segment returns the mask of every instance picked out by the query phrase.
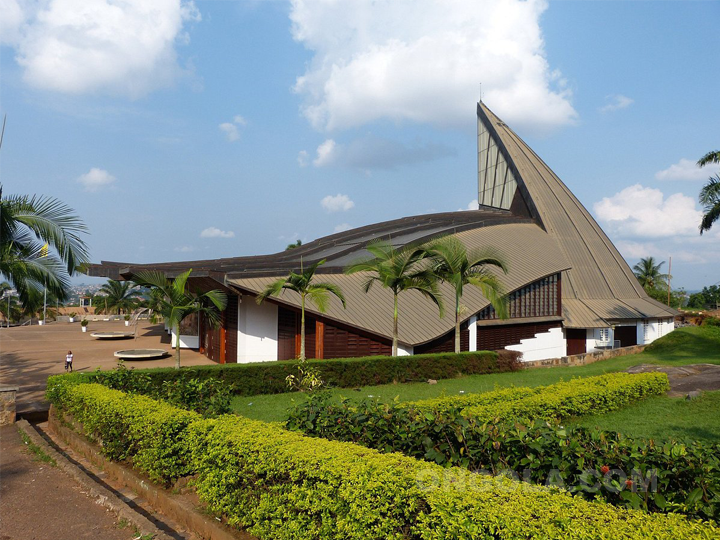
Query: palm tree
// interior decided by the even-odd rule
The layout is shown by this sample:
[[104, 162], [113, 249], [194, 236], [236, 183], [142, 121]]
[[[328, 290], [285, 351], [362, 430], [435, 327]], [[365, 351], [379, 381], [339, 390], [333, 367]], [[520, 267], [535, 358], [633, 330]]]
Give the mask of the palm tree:
[[710, 230], [713, 225], [720, 217], [720, 175], [717, 174], [710, 177], [708, 181], [701, 190], [699, 196], [699, 201], [703, 208], [704, 213], [699, 227], [701, 236], [706, 231]]
[[[708, 182], [702, 188], [699, 195], [699, 201], [703, 208], [704, 213], [701, 223], [699, 227], [701, 236], [706, 231], [711, 229], [712, 225], [720, 218], [720, 175], [716, 174], [709, 178]], [[711, 151], [704, 155], [697, 163], [698, 167], [703, 167], [707, 165], [720, 163], [720, 151]]]
[[95, 297], [97, 304], [95, 307], [95, 313], [122, 314], [133, 312], [139, 301], [140, 291], [136, 289], [137, 285], [133, 282], [127, 281], [122, 282], [114, 280], [110, 280], [97, 291], [104, 295]]
[[653, 257], [641, 258], [639, 262], [633, 266], [634, 273], [641, 285], [646, 290], [652, 290], [667, 287], [668, 274], [664, 274], [659, 271], [664, 262], [657, 263]]
[[428, 256], [423, 248], [411, 247], [396, 249], [389, 243], [384, 241], [373, 241], [365, 247], [374, 257], [364, 260], [358, 261], [348, 266], [345, 270], [346, 275], [361, 272], [369, 273], [363, 290], [367, 293], [376, 281], [383, 287], [388, 288], [393, 292], [394, 309], [393, 314], [393, 336], [392, 355], [397, 357], [398, 349], [398, 296], [402, 291], [415, 290], [436, 304], [442, 318], [444, 310], [442, 301], [438, 287], [438, 278], [433, 272], [423, 261]]
[[68, 206], [55, 198], [42, 196], [11, 195], [3, 198], [0, 184], [0, 275], [9, 281], [16, 288], [22, 302], [27, 302], [31, 291], [40, 291], [45, 288], [61, 300], [66, 298], [70, 287], [69, 277], [75, 273], [79, 266], [89, 261], [88, 249], [79, 235], [87, 233], [87, 228]]
[[490, 249], [468, 251], [465, 245], [455, 236], [447, 236], [430, 243], [425, 249], [432, 262], [432, 270], [441, 280], [450, 284], [455, 292], [455, 353], [461, 352], [460, 329], [461, 300], [463, 295], [463, 289], [465, 285], [471, 285], [479, 288], [484, 296], [489, 300], [499, 317], [503, 319], [507, 317], [507, 304], [502, 285], [496, 275], [490, 272], [491, 267], [497, 268], [507, 274], [507, 265], [501, 255]]
[[301, 258], [301, 266], [299, 274], [291, 271], [287, 277], [279, 279], [268, 285], [256, 299], [258, 305], [271, 296], [279, 296], [285, 289], [291, 290], [299, 294], [301, 299], [301, 338], [300, 361], [305, 361], [306, 357], [305, 350], [305, 309], [306, 299], [312, 301], [321, 313], [325, 313], [327, 309], [329, 300], [329, 292], [337, 297], [345, 308], [346, 304], [344, 296], [340, 288], [334, 284], [325, 282], [313, 283], [314, 276], [317, 268], [327, 261], [324, 259], [313, 264], [304, 271]]
[[700, 168], [710, 164], [716, 163], [714, 164], [720, 163], [720, 151], [716, 150], [717, 151], [712, 151], [707, 153], [703, 157], [698, 160], [697, 164]]
[[168, 325], [174, 330], [176, 338], [176, 369], [180, 369], [180, 323], [188, 316], [195, 313], [205, 316], [212, 327], [218, 327], [221, 323], [221, 313], [227, 305], [227, 296], [222, 290], [213, 290], [203, 293], [190, 293], [187, 289], [187, 281], [192, 271], [192, 268], [171, 280], [167, 279], [163, 273], [158, 271], [142, 271], [134, 276], [134, 281], [138, 284], [157, 289], [163, 295], [159, 303], [159, 310]]

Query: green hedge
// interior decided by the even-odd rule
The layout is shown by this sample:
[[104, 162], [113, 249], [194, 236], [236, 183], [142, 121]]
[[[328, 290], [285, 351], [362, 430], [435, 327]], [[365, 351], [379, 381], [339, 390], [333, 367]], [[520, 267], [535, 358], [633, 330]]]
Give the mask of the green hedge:
[[[308, 360], [311, 365], [317, 366], [321, 377], [329, 386], [349, 388], [385, 384], [396, 382], [400, 383], [452, 378], [462, 375], [497, 373], [518, 370], [522, 366], [516, 356], [487, 351], [429, 354], [394, 357], [381, 356], [325, 360]], [[276, 394], [290, 391], [286, 383], [286, 376], [297, 375], [297, 361], [268, 362], [184, 367], [179, 370], [167, 368], [128, 370], [128, 377], [138, 378], [137, 383], [127, 381], [126, 389], [157, 396], [164, 382], [195, 379], [199, 381], [210, 380], [220, 380], [231, 386], [236, 394], [248, 396], [262, 394]], [[81, 382], [107, 384], [108, 379], [114, 377], [112, 371], [98, 371], [91, 373], [75, 373], [68, 376]], [[133, 386], [142, 385], [145, 391]]]
[[[497, 419], [508, 421], [519, 419], [540, 419], [563, 418], [603, 413], [619, 409], [634, 401], [646, 397], [663, 394], [670, 388], [667, 375], [663, 373], [630, 374], [626, 373], [613, 373], [553, 384], [548, 386], [535, 388], [533, 393], [513, 399], [495, 401], [470, 405], [463, 409], [463, 415], [481, 422]], [[485, 394], [479, 394], [476, 399], [481, 400]]]
[[[263, 539], [447, 539], [496, 538], [509, 539], [624, 538], [633, 539], [658, 538], [679, 539], [718, 538], [720, 530], [707, 523], [690, 521], [679, 515], [649, 515], [639, 511], [620, 509], [601, 503], [589, 502], [554, 489], [534, 487], [507, 479], [494, 479], [455, 468], [446, 469], [397, 454], [384, 454], [352, 444], [310, 438], [260, 422], [231, 416], [208, 419], [138, 396], [129, 396], [101, 386], [67, 384], [48, 393], [56, 406], [78, 415], [88, 433], [98, 439], [120, 430], [125, 450], [113, 455], [129, 457], [140, 470], [159, 472], [157, 464], [137, 457], [147, 448], [172, 447], [171, 473], [156, 475], [163, 479], [171, 478], [181, 471], [195, 474], [198, 494], [211, 510]], [[146, 441], [155, 436], [161, 441]]]

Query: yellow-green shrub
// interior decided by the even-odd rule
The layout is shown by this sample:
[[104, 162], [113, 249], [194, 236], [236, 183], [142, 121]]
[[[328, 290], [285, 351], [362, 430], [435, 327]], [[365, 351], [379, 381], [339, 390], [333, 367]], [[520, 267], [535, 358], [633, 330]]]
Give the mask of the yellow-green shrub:
[[573, 380], [537, 388], [530, 394], [515, 400], [504, 400], [470, 406], [463, 409], [463, 415], [481, 421], [489, 421], [497, 419], [508, 421], [521, 418], [538, 419], [565, 418], [590, 414], [597, 414], [619, 409], [636, 400], [666, 392], [669, 388], [668, 376], [663, 373], [630, 374], [626, 373], [613, 373], [599, 376]]
[[[445, 468], [396, 454], [384, 454], [352, 444], [310, 438], [256, 421], [229, 416], [210, 419], [139, 396], [129, 396], [101, 386], [80, 384], [65, 387], [58, 405], [84, 423], [87, 432], [106, 446], [116, 436], [125, 441], [109, 455], [115, 459], [127, 458], [144, 470], [153, 469], [156, 478], [167, 479], [180, 473], [195, 474], [199, 497], [215, 512], [263, 539], [483, 539], [623, 538], [630, 539], [660, 538], [675, 539], [719, 538], [720, 531], [712, 525], [674, 515], [652, 515], [575, 498], [564, 492], [505, 479], [487, 477], [456, 468]], [[163, 448], [182, 460], [165, 459]], [[151, 464], [151, 453], [159, 460]]]

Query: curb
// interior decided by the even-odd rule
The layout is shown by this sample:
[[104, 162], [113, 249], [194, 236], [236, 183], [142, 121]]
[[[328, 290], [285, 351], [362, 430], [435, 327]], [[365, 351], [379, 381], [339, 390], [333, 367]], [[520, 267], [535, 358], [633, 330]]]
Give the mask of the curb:
[[53, 448], [47, 442], [28, 421], [23, 419], [16, 422], [16, 426], [27, 435], [30, 440], [55, 461], [58, 467], [81, 485], [97, 503], [113, 511], [119, 518], [123, 518], [137, 527], [140, 535], [151, 535], [154, 540], [174, 540], [155, 526], [152, 522], [132, 508], [113, 493], [87, 476], [82, 470]]

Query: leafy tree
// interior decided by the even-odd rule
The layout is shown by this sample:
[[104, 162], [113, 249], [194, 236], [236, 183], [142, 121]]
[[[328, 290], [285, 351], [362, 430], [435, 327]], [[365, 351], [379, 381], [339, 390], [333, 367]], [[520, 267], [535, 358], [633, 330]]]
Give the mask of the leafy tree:
[[45, 287], [60, 300], [66, 299], [70, 286], [69, 277], [82, 265], [89, 261], [88, 250], [80, 236], [88, 231], [84, 224], [67, 205], [52, 197], [19, 195], [3, 196], [0, 185], [0, 275], [9, 281], [16, 289], [23, 303], [27, 302], [32, 291], [42, 291]]
[[464, 244], [456, 236], [447, 236], [430, 243], [426, 248], [427, 254], [432, 260], [432, 271], [443, 281], [448, 283], [453, 287], [455, 294], [455, 352], [461, 352], [460, 333], [461, 302], [464, 286], [469, 285], [479, 288], [501, 318], [507, 318], [507, 303], [501, 282], [489, 269], [496, 268], [507, 274], [507, 265], [502, 256], [493, 250], [473, 250], [469, 252]]
[[[709, 178], [707, 183], [702, 188], [699, 195], [699, 201], [703, 208], [703, 217], [699, 227], [701, 236], [706, 231], [710, 229], [715, 222], [720, 218], [720, 175], [716, 174]], [[703, 167], [707, 165], [720, 163], [720, 151], [715, 151], [709, 152], [699, 159], [697, 163], [698, 167]]]
[[144, 271], [137, 273], [134, 277], [135, 283], [156, 289], [162, 297], [159, 302], [158, 309], [170, 327], [174, 330], [176, 337], [176, 369], [180, 369], [180, 323], [188, 316], [194, 313], [205, 316], [212, 327], [218, 327], [221, 323], [221, 313], [227, 305], [227, 296], [222, 290], [213, 290], [203, 293], [192, 293], [188, 291], [187, 281], [192, 271], [191, 269], [170, 280], [161, 271]]
[[667, 284], [668, 274], [661, 273], [660, 269], [664, 261], [657, 263], [653, 257], [641, 258], [639, 262], [633, 266], [633, 272], [643, 288], [647, 291], [655, 289], [667, 289]]
[[94, 304], [96, 313], [119, 314], [131, 313], [137, 307], [141, 293], [134, 282], [124, 281], [109, 280], [97, 291], [101, 294], [94, 297], [93, 300], [98, 304]]
[[295, 243], [288, 244], [285, 250], [286, 251], [294, 249], [298, 247], [302, 246], [302, 240], [298, 239]]
[[301, 296], [301, 340], [300, 361], [304, 361], [306, 357], [305, 350], [305, 311], [306, 299], [312, 301], [321, 313], [325, 313], [327, 309], [329, 300], [329, 294], [336, 296], [341, 302], [344, 308], [346, 305], [344, 295], [339, 287], [331, 283], [324, 282], [313, 283], [317, 268], [327, 261], [324, 259], [313, 264], [308, 269], [303, 269], [301, 260], [300, 273], [291, 272], [287, 277], [279, 279], [268, 285], [256, 299], [258, 305], [271, 296], [278, 296], [285, 290], [292, 290]]
[[701, 292], [691, 294], [688, 303], [688, 307], [699, 309], [706, 309], [704, 308], [715, 309], [720, 303], [720, 287], [717, 285], [711, 285], [703, 288]]
[[346, 275], [365, 271], [368, 276], [363, 288], [366, 294], [375, 282], [392, 291], [394, 304], [393, 315], [393, 336], [392, 355], [397, 357], [398, 349], [398, 295], [404, 291], [415, 290], [419, 292], [438, 306], [440, 316], [443, 316], [444, 309], [438, 286], [438, 278], [426, 263], [427, 252], [422, 248], [408, 246], [396, 250], [390, 243], [383, 241], [373, 241], [365, 247], [373, 257], [350, 264], [345, 270]]

